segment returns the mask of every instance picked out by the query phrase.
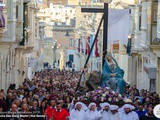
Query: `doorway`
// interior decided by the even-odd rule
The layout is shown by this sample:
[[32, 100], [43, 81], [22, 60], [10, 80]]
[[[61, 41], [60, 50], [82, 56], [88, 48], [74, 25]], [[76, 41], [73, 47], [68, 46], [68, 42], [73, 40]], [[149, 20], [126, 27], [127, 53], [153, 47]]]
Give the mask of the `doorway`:
[[69, 55], [69, 61], [72, 61], [73, 64], [74, 61], [74, 55]]

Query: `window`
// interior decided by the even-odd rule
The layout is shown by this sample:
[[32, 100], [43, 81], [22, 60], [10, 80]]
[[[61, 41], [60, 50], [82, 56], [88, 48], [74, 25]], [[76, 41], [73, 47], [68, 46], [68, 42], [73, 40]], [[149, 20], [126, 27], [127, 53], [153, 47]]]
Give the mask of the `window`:
[[70, 46], [73, 46], [73, 38], [70, 38], [69, 43]]
[[152, 92], [156, 92], [156, 80], [154, 79], [150, 79], [150, 91]]
[[156, 23], [157, 23], [157, 19], [158, 9], [158, 2], [156, 0], [153, 4], [153, 22]]
[[16, 19], [18, 19], [18, 4], [16, 7]]
[[[11, 19], [11, 15], [12, 17], [11, 13], [12, 13], [11, 10], [12, 12], [11, 7], [8, 7], [7, 10], [7, 18], [10, 19]], [[11, 6], [12, 2], [11, 0], [7, 0], [7, 6]]]
[[69, 61], [75, 62], [74, 61], [74, 55], [69, 55]]
[[142, 6], [140, 6], [139, 9], [139, 31], [141, 31], [142, 19]]
[[142, 20], [141, 22], [142, 15], [140, 13], [139, 18], [139, 29], [141, 32], [141, 26]]

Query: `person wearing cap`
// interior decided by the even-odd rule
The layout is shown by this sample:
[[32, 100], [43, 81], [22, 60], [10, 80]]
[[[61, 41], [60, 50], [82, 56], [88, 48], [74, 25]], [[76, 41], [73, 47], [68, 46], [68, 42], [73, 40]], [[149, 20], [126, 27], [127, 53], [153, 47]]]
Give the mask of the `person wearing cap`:
[[124, 104], [126, 105], [122, 106], [120, 113], [121, 119], [119, 120], [139, 120], [139, 117], [137, 113], [133, 111], [135, 108], [135, 107], [130, 104]]
[[110, 115], [111, 114], [109, 108], [110, 110], [110, 104], [106, 102], [104, 103], [100, 103], [100, 107], [103, 109], [101, 110], [102, 118], [99, 120], [108, 120]]
[[70, 113], [70, 120], [85, 120], [85, 111], [87, 108], [85, 104], [81, 102], [77, 102], [75, 105], [75, 109], [73, 109]]
[[111, 112], [109, 116], [109, 119], [105, 119], [108, 120], [121, 120], [120, 117], [120, 113], [118, 111], [119, 107], [116, 105], [110, 105], [110, 110]]
[[99, 120], [102, 116], [100, 111], [97, 111], [96, 104], [93, 102], [89, 104], [88, 108], [90, 108], [86, 111], [86, 115], [84, 116], [86, 116], [86, 120]]

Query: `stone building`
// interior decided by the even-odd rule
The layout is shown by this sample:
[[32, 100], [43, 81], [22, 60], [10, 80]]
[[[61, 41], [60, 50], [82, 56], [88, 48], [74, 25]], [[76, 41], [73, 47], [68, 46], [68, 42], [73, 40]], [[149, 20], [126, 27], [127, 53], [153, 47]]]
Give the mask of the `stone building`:
[[[1, 81], [0, 88], [6, 90], [10, 83], [17, 83], [21, 82], [16, 77], [20, 76], [18, 75], [23, 73], [21, 72], [20, 74], [20, 70], [17, 67], [17, 60], [16, 61], [17, 50], [16, 50], [20, 41], [22, 40], [23, 36], [23, 1], [19, 0], [9, 1], [5, 0], [4, 3], [5, 5], [3, 10], [3, 14], [5, 17], [5, 27], [1, 27], [1, 31], [0, 46], [0, 57], [1, 55], [0, 64], [1, 62], [0, 69], [0, 83]], [[21, 58], [22, 59], [18, 59], [19, 60], [23, 59]], [[16, 12], [17, 11], [19, 12]], [[23, 67], [22, 68], [23, 70]]]
[[[53, 32], [53, 41], [55, 44], [53, 46], [55, 45], [56, 49], [55, 47], [55, 53], [54, 58], [55, 56], [55, 62], [58, 63], [58, 60], [59, 62], [61, 57], [60, 53], [63, 51], [65, 53], [64, 60], [64, 67], [67, 67], [68, 69], [68, 65], [65, 64], [69, 61], [73, 61], [72, 62], [73, 67], [75, 64], [75, 69], [78, 70], [80, 69], [77, 69], [77, 63], [78, 65], [76, 58], [77, 60], [75, 53], [76, 55], [75, 51], [76, 53], [75, 46], [75, 35], [74, 31], [75, 27], [73, 26], [66, 26], [60, 25], [62, 26], [54, 26], [52, 30]], [[57, 66], [57, 64], [55, 65]]]
[[[45, 33], [45, 40], [44, 38], [45, 45], [44, 52], [43, 50], [44, 61], [49, 63], [52, 67], [54, 65], [59, 68], [60, 67], [59, 65], [61, 56], [60, 55], [60, 54], [63, 50], [65, 54], [63, 64], [65, 68], [67, 66], [66, 63], [66, 62], [70, 61], [68, 60], [72, 61], [74, 67], [74, 65], [78, 64], [74, 62], [76, 62], [75, 53], [75, 46], [74, 48], [75, 42], [75, 36], [74, 32], [75, 28], [75, 20], [76, 10], [74, 5], [64, 5], [59, 3], [55, 4], [51, 3], [50, 4], [48, 8], [41, 8], [39, 11], [38, 15], [41, 19], [40, 21], [44, 23], [45, 25], [45, 29], [44, 27]], [[51, 40], [52, 37], [52, 42]]]
[[139, 89], [145, 89], [149, 90], [153, 92], [155, 91], [159, 93], [160, 93], [159, 81], [160, 75], [159, 69], [160, 62], [159, 58], [160, 48], [160, 36], [159, 32], [160, 32], [159, 26], [160, 22], [159, 18], [160, 10], [159, 12], [160, 1], [156, 0], [149, 1], [145, 0], [147, 1], [142, 1], [137, 3], [132, 6], [130, 6], [131, 10], [131, 25], [130, 29], [131, 39], [132, 44], [131, 55], [129, 59], [130, 64], [129, 65], [129, 74], [130, 72], [129, 79], [131, 84], [136, 84]]
[[38, 43], [40, 43], [39, 30], [39, 20], [36, 16], [36, 13], [38, 9], [36, 4], [36, 0], [31, 2], [30, 0], [4, 0], [5, 8], [4, 6], [3, 12], [5, 19], [5, 23], [6, 23], [5, 27], [1, 27], [0, 49], [0, 57], [1, 55], [0, 62], [0, 79], [1, 85], [0, 83], [0, 88], [7, 90], [7, 89], [11, 83], [15, 83], [17, 86], [21, 84], [26, 77], [30, 78], [31, 80], [32, 76], [32, 72], [33, 74], [35, 71], [33, 61], [35, 61], [35, 59], [39, 57], [39, 51], [40, 47], [43, 47]]

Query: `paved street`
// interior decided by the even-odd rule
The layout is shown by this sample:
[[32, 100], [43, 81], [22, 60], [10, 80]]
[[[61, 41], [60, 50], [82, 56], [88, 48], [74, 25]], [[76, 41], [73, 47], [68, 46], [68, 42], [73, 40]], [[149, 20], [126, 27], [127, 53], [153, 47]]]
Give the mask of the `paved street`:
[[160, 120], [160, 115], [159, 97], [160, 93], [160, 0], [0, 0], [0, 120], [78, 120]]

